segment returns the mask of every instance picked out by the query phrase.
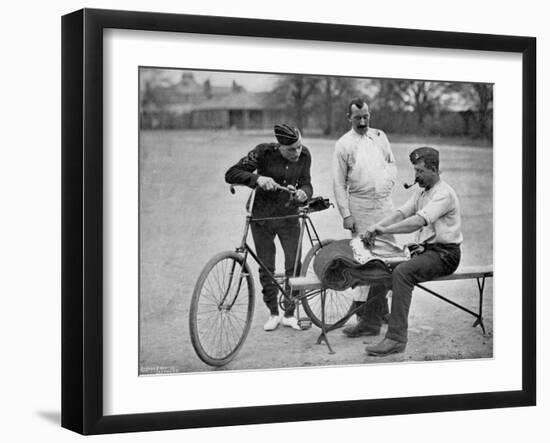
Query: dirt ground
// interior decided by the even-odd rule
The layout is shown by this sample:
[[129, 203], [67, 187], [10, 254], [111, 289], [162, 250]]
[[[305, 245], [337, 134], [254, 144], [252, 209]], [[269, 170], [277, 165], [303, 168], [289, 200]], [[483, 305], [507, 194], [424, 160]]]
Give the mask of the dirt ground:
[[[225, 170], [259, 142], [270, 140], [271, 136], [223, 132], [152, 131], [141, 133], [140, 145], [140, 373], [145, 374], [367, 364], [371, 363], [491, 358], [493, 354], [493, 295], [491, 278], [486, 283], [483, 313], [487, 334], [483, 335], [479, 327], [472, 327], [473, 317], [418, 289], [414, 291], [409, 323], [409, 341], [405, 353], [379, 358], [366, 356], [365, 345], [377, 342], [381, 337], [348, 339], [338, 329], [329, 333], [329, 340], [336, 353], [330, 355], [326, 344], [316, 344], [320, 331], [314, 326], [308, 331], [296, 331], [281, 326], [275, 331], [265, 332], [262, 328], [267, 316], [254, 264], [257, 296], [253, 324], [244, 346], [234, 360], [223, 368], [212, 368], [197, 358], [190, 341], [188, 327], [189, 303], [195, 282], [202, 268], [211, 256], [223, 250], [233, 250], [240, 240], [244, 219], [245, 190], [240, 190], [236, 196], [231, 195], [223, 180]], [[461, 200], [464, 238], [462, 266], [492, 264], [492, 232], [493, 226], [492, 149], [445, 144], [444, 140], [432, 145], [440, 150], [442, 177], [455, 188]], [[315, 194], [331, 198], [330, 163], [334, 140], [312, 138], [304, 140], [313, 155], [312, 176]], [[432, 283], [426, 285], [475, 311], [478, 303], [476, 281], [469, 280]], [[321, 238], [346, 238], [337, 209], [332, 208], [312, 216]], [[393, 143], [400, 183], [411, 180], [412, 174], [406, 155], [419, 144]], [[411, 193], [396, 185], [394, 200], [396, 206], [402, 204]], [[399, 240], [406, 242], [411, 236], [401, 236]], [[282, 269], [282, 262], [278, 259], [278, 269]]]

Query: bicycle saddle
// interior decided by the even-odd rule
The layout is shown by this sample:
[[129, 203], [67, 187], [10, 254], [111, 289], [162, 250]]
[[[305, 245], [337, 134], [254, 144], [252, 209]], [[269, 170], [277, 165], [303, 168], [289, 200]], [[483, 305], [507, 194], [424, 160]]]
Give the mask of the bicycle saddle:
[[321, 196], [316, 196], [318, 197], [313, 197], [307, 202], [306, 207], [310, 212], [314, 212], [321, 211], [327, 209], [332, 206], [333, 206], [329, 199]]

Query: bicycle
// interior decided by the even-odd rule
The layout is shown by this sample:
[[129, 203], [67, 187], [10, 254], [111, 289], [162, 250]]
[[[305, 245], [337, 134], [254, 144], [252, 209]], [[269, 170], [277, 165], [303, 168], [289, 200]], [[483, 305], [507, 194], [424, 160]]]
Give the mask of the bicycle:
[[[252, 190], [246, 204], [246, 215], [244, 231], [239, 246], [233, 251], [223, 251], [212, 257], [203, 268], [196, 283], [192, 296], [189, 317], [189, 325], [191, 341], [195, 352], [202, 361], [211, 366], [223, 366], [233, 360], [243, 345], [251, 327], [255, 303], [255, 285], [248, 261], [249, 256], [267, 273], [272, 281], [279, 289], [279, 305], [284, 308], [285, 303], [295, 303], [300, 328], [306, 329], [313, 324], [322, 330], [317, 343], [325, 341], [331, 353], [333, 352], [326, 337], [326, 332], [340, 327], [348, 320], [353, 309], [353, 301], [350, 293], [330, 290], [298, 291], [291, 291], [285, 276], [280, 274], [271, 274], [247, 241], [251, 223], [287, 218], [299, 218], [300, 230], [293, 276], [305, 276], [312, 271], [313, 260], [320, 249], [334, 240], [321, 240], [308, 214], [327, 209], [332, 205], [327, 198], [315, 197], [299, 208], [297, 214], [279, 217], [253, 218], [251, 213], [256, 190]], [[299, 273], [304, 233], [307, 233], [311, 247], [304, 259]], [[292, 189], [279, 186], [278, 191], [293, 193]], [[308, 317], [300, 317], [300, 304]], [[235, 193], [233, 185], [230, 192]]]

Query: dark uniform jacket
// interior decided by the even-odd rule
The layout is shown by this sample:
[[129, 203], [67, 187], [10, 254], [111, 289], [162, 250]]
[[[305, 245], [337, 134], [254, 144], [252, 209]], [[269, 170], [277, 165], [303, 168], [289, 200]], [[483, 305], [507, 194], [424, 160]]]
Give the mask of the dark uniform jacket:
[[[281, 186], [291, 185], [304, 191], [310, 199], [313, 192], [310, 175], [311, 161], [311, 156], [308, 148], [304, 146], [297, 162], [290, 162], [281, 155], [278, 143], [264, 143], [257, 146], [236, 164], [228, 169], [224, 177], [227, 183], [244, 185], [254, 188], [259, 176], [270, 177]], [[296, 204], [288, 203], [290, 199], [290, 194], [283, 191], [267, 191], [257, 188], [252, 214], [255, 218], [288, 215], [297, 213]]]

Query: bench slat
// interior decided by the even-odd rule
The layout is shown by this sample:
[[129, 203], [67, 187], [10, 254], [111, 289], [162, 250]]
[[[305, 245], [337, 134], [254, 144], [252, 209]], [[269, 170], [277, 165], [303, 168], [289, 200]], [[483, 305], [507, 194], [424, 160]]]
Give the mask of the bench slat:
[[304, 277], [293, 277], [289, 278], [289, 284], [292, 290], [310, 290], [321, 289], [322, 287], [321, 283], [316, 274], [312, 273]]
[[[431, 281], [444, 281], [468, 279], [486, 277], [493, 277], [493, 265], [487, 265], [485, 266], [470, 266], [459, 268], [455, 273], [445, 276], [439, 277]], [[322, 287], [321, 283], [316, 274], [311, 273], [303, 277], [293, 277], [288, 280], [292, 290], [310, 290], [321, 289]]]
[[474, 278], [485, 277], [493, 277], [493, 265], [487, 265], [485, 266], [469, 266], [460, 268], [454, 273], [449, 275], [436, 278], [431, 281], [438, 281], [457, 280]]

